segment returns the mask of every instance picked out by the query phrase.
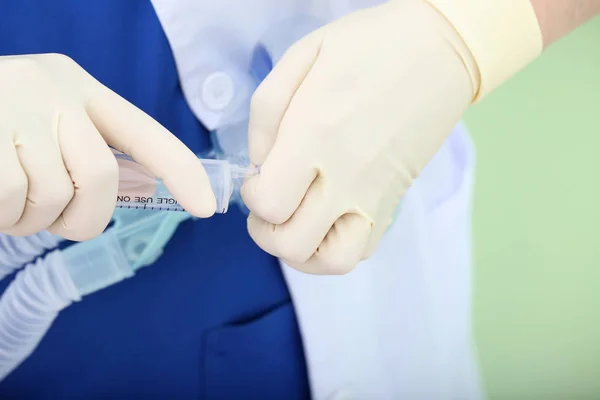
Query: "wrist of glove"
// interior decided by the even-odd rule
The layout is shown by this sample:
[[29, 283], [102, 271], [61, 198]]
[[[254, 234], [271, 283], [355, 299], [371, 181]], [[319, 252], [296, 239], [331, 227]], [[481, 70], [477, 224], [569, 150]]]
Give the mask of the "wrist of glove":
[[[242, 195], [251, 212], [248, 222], [249, 235], [266, 251], [285, 260], [289, 265], [307, 273], [336, 274], [349, 272], [357, 263], [371, 254], [392, 220], [395, 208], [414, 180], [437, 151], [469, 105], [480, 98], [534, 56], [538, 50], [535, 41], [512, 54], [509, 45], [501, 42], [502, 35], [488, 26], [493, 20], [489, 9], [499, 1], [398, 0], [357, 12], [319, 29], [293, 45], [258, 89], [252, 100], [249, 134], [250, 155], [254, 164], [261, 165], [261, 174], [247, 182], [242, 189]], [[487, 4], [471, 11], [460, 9], [478, 2]], [[485, 40], [491, 42], [493, 54], [484, 51]], [[488, 29], [481, 39], [475, 30]], [[470, 20], [488, 16], [488, 22]], [[509, 24], [504, 30], [516, 28]]]
[[540, 55], [543, 47], [543, 37], [533, 7], [529, 0], [425, 0], [446, 18], [463, 40], [477, 65], [480, 80], [474, 80], [475, 95], [474, 99], [478, 101]]

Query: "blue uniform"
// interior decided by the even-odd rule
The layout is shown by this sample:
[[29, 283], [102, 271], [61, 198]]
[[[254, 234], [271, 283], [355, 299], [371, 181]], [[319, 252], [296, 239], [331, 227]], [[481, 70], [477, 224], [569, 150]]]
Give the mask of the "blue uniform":
[[[35, 352], [0, 384], [0, 398], [113, 398], [118, 397], [227, 399], [231, 398], [292, 399], [309, 398], [309, 387], [301, 339], [292, 302], [277, 260], [261, 251], [247, 235], [245, 218], [235, 206], [227, 214], [206, 220], [188, 221], [181, 225], [159, 260], [152, 266], [140, 270], [135, 277], [91, 295], [62, 312]], [[99, 1], [63, 0], [22, 0], [1, 3], [0, 8], [0, 55], [56, 52], [69, 55], [96, 78], [163, 124], [197, 154], [208, 149], [210, 136], [190, 110], [183, 96], [170, 47], [150, 2], [146, 0], [107, 0]]]

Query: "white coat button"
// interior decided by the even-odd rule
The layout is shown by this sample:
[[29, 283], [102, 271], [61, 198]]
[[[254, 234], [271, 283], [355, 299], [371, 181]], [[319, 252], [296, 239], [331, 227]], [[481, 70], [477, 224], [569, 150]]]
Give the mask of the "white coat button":
[[204, 81], [202, 85], [202, 100], [206, 107], [217, 112], [225, 110], [232, 102], [234, 100], [235, 86], [234, 82], [231, 76], [225, 72], [218, 71], [210, 74]]

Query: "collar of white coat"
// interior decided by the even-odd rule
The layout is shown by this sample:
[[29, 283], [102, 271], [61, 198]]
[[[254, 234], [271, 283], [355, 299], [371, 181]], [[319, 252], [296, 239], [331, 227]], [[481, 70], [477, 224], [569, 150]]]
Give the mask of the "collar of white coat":
[[[273, 26], [282, 26], [293, 30], [294, 25], [323, 24], [355, 10], [381, 3], [385, 0], [238, 0], [151, 0], [173, 51], [184, 94], [192, 110], [208, 129], [212, 130], [219, 126], [222, 120], [232, 120], [231, 114], [248, 103], [255, 86], [248, 74], [252, 51], [259, 41], [270, 38]], [[285, 41], [281, 30], [277, 30], [275, 41]], [[282, 54], [275, 54], [275, 60]], [[301, 25], [295, 29], [304, 29]], [[283, 49], [275, 49], [280, 53]]]

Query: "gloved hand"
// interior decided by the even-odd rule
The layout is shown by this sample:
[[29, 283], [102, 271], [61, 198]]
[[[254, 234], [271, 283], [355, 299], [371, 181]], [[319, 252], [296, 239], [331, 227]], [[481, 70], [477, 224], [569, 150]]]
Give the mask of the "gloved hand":
[[303, 272], [319, 274], [345, 273], [373, 252], [392, 219], [395, 208], [413, 181], [434, 155], [470, 104], [523, 66], [541, 51], [541, 34], [528, 0], [392, 0], [380, 6], [357, 12], [323, 27], [293, 45], [258, 89], [252, 100], [249, 133], [249, 147], [252, 163], [261, 165], [261, 174], [247, 182], [242, 189], [243, 198], [251, 212], [248, 222], [249, 233], [260, 247]]
[[100, 234], [109, 222], [115, 207], [118, 184], [118, 167], [109, 145], [128, 154], [158, 177], [163, 179], [171, 192], [190, 213], [200, 217], [210, 216], [215, 211], [215, 200], [207, 177], [200, 162], [186, 146], [153, 119], [94, 79], [72, 60], [61, 55], [0, 56], [0, 191], [0, 231], [13, 235], [28, 235], [45, 229], [70, 240], [85, 240]]

